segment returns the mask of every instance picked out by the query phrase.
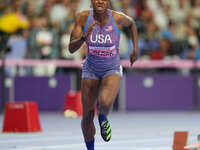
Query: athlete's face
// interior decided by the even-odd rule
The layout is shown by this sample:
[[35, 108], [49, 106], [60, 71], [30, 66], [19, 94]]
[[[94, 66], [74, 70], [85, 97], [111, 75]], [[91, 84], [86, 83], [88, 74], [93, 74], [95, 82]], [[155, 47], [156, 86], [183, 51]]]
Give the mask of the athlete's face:
[[92, 0], [92, 5], [94, 10], [99, 13], [104, 13], [108, 8], [110, 0]]

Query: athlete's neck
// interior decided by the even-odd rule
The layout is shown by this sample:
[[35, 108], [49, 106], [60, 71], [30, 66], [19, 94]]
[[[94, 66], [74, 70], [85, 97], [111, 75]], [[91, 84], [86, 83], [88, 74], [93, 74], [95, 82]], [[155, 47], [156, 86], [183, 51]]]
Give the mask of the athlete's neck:
[[108, 10], [107, 10], [103, 13], [99, 13], [94, 10], [93, 12], [94, 16], [93, 14], [95, 20], [99, 22], [102, 26], [106, 23], [108, 16]]

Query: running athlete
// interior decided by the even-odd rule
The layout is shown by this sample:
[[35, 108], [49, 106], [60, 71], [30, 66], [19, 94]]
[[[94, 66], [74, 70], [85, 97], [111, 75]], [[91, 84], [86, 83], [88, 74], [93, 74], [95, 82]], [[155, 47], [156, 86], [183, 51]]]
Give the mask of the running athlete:
[[134, 49], [130, 56], [130, 61], [131, 65], [136, 61], [138, 52], [137, 37], [137, 33], [136, 26], [133, 20], [128, 16], [122, 13], [117, 12], [109, 9], [110, 0], [91, 0], [92, 6], [92, 10], [85, 11], [78, 13], [76, 19], [74, 28], [71, 34], [70, 42], [69, 46], [69, 50], [72, 54], [79, 49], [85, 41], [88, 48], [88, 52], [82, 70], [82, 83], [81, 81], [82, 95], [83, 115], [81, 124], [82, 130], [86, 145], [87, 150], [94, 150], [94, 143], [95, 127], [93, 122], [96, 103], [98, 104], [98, 117], [100, 128], [101, 135], [105, 142], [111, 140], [111, 133], [112, 135], [110, 124], [108, 121], [107, 116], [112, 106], [119, 89], [120, 81], [122, 74], [120, 63], [119, 51], [120, 29], [125, 28], [129, 29], [132, 36], [132, 42], [134, 46]]

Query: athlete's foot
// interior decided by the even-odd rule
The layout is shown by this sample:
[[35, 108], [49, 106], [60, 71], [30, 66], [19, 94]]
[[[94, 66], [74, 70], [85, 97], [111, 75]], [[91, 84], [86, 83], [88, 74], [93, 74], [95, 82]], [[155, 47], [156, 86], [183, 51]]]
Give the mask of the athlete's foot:
[[101, 131], [101, 135], [104, 140], [104, 141], [108, 142], [111, 138], [112, 133], [110, 125], [111, 124], [107, 121], [109, 120], [105, 120], [101, 122], [99, 121]]

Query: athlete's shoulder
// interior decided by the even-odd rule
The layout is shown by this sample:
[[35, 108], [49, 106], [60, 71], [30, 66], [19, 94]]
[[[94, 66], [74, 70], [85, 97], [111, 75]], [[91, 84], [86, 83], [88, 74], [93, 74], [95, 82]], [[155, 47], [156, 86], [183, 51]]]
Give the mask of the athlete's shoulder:
[[90, 15], [90, 10], [85, 10], [80, 12], [79, 13], [78, 11], [77, 16], [84, 17], [88, 17], [89, 13]]
[[85, 11], [78, 12], [76, 16], [76, 21], [83, 25], [84, 26], [86, 24], [88, 17], [90, 13], [90, 10], [83, 10]]
[[122, 27], [130, 27], [133, 23], [134, 25], [134, 20], [129, 16], [125, 14], [122, 12], [112, 11], [113, 18], [117, 25], [119, 29], [122, 29]]
[[122, 19], [134, 20], [129, 16], [127, 15], [122, 12], [120, 12], [112, 10], [112, 13], [113, 17], [115, 20], [119, 20], [120, 21]]

